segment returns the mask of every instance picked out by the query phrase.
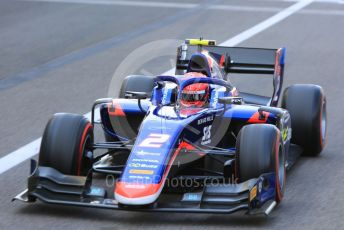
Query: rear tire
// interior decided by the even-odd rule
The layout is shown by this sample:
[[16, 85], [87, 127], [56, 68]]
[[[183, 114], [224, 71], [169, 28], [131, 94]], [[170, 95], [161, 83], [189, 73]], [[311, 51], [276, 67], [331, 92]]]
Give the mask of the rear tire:
[[64, 174], [71, 175], [85, 176], [92, 167], [92, 159], [93, 129], [91, 124], [84, 116], [73, 114], [55, 114], [49, 121], [45, 129], [42, 140], [39, 156], [39, 165], [53, 168]]
[[282, 200], [285, 188], [286, 175], [285, 162], [285, 156], [283, 146], [281, 140], [280, 131], [275, 126], [268, 124], [250, 124], [252, 125], [247, 125], [242, 128], [238, 135], [236, 145], [236, 156], [235, 173], [240, 182], [243, 182], [253, 178], [258, 178], [261, 174], [265, 173], [276, 172], [276, 201], [279, 202]]
[[[154, 86], [154, 81], [155, 77], [151, 76], [141, 75], [130, 75], [126, 77], [125, 78], [122, 83], [119, 94], [119, 98], [125, 98], [126, 91], [143, 92], [147, 93], [149, 97], [152, 93]], [[106, 141], [109, 142], [114, 142], [119, 141], [119, 139], [112, 136], [105, 132], [104, 131], [104, 136]], [[132, 130], [136, 130], [135, 129], [136, 126], [132, 127], [128, 121], [126, 121], [122, 123], [124, 127], [124, 125], [128, 125], [128, 129]], [[142, 122], [142, 118], [137, 117], [139, 118], [133, 118], [136, 120], [130, 122], [135, 124], [135, 122], [140, 124]]]
[[291, 117], [292, 137], [291, 142], [300, 146], [304, 149], [303, 155], [314, 156], [319, 154], [324, 148], [326, 141], [327, 118], [326, 109], [326, 99], [323, 91], [320, 86], [308, 84], [296, 84], [285, 89], [282, 101], [282, 107], [289, 111]]
[[139, 75], [129, 75], [123, 80], [120, 91], [119, 96], [119, 98], [125, 98], [125, 93], [126, 91], [143, 92], [148, 93], [146, 94], [151, 95], [154, 87], [154, 81], [155, 77], [151, 76]]

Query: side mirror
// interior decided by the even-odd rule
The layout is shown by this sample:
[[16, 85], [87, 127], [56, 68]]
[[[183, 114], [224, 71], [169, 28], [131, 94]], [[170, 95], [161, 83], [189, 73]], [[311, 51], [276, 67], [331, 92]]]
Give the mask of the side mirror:
[[139, 100], [148, 98], [148, 97], [147, 93], [143, 92], [142, 92], [126, 91], [125, 94], [125, 98], [135, 99], [139, 99]]
[[241, 97], [222, 97], [218, 99], [218, 101], [219, 103], [227, 105], [228, 104], [242, 104], [243, 102], [243, 98]]

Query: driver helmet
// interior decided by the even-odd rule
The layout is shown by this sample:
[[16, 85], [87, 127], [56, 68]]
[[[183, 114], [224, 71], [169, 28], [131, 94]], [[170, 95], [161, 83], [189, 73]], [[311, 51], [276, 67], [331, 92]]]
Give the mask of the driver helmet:
[[[185, 87], [182, 92], [181, 101], [181, 105], [184, 107], [203, 107], [208, 103], [209, 97], [209, 93], [210, 89], [209, 84], [205, 83], [195, 83]], [[199, 76], [202, 77], [206, 77], [204, 74], [203, 76]]]

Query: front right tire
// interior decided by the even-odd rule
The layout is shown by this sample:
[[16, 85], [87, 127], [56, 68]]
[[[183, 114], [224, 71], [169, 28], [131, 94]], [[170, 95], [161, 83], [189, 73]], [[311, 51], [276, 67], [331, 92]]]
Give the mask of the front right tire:
[[55, 114], [49, 121], [45, 129], [42, 140], [39, 156], [39, 166], [51, 167], [66, 175], [70, 175], [85, 176], [92, 167], [92, 159], [93, 129], [91, 123], [86, 118], [81, 115], [73, 114], [62, 113], [58, 114]]

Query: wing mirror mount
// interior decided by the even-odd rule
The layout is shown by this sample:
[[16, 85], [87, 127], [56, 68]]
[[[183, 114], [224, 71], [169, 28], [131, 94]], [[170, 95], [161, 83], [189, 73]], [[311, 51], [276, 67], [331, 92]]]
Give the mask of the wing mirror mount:
[[232, 104], [242, 104], [243, 102], [243, 98], [241, 97], [222, 97], [218, 99], [218, 102], [225, 105]]
[[218, 103], [219, 103], [224, 105], [223, 114], [225, 113], [227, 109], [227, 105], [232, 104], [242, 104], [243, 102], [243, 98], [241, 97], [222, 97], [218, 98]]
[[148, 111], [146, 109], [145, 111], [142, 107], [141, 102], [142, 99], [146, 99], [148, 98], [148, 94], [145, 92], [126, 91], [125, 94], [125, 98], [130, 99], [138, 99], [138, 105], [141, 111], [145, 113]]
[[143, 99], [147, 99], [148, 97], [147, 93], [145, 92], [140, 92], [130, 91], [126, 91], [125, 94], [125, 98], [132, 99], [136, 99], [140, 100]]

